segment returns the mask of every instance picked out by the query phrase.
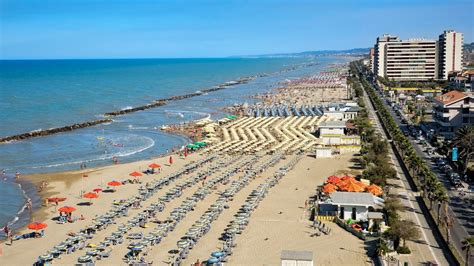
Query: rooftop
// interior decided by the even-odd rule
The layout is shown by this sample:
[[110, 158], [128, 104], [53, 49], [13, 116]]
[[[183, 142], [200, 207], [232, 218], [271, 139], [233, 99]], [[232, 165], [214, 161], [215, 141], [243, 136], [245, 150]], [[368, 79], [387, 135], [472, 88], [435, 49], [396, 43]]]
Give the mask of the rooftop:
[[450, 104], [458, 101], [468, 96], [464, 93], [459, 91], [453, 90], [442, 95], [435, 97], [435, 100], [445, 105], [449, 105]]
[[281, 260], [291, 260], [308, 261], [312, 261], [313, 259], [313, 252], [311, 251], [300, 251], [286, 250], [282, 250], [281, 255]]
[[335, 128], [333, 127], [341, 128], [345, 128], [346, 126], [346, 122], [344, 121], [324, 121], [326, 122], [322, 122], [319, 126], [321, 128]]
[[374, 200], [374, 196], [370, 193], [366, 192], [363, 193], [359, 192], [344, 192], [336, 191], [338, 192], [333, 192], [330, 197], [332, 202], [332, 203], [340, 205], [346, 205], [367, 206], [372, 206], [376, 205]]

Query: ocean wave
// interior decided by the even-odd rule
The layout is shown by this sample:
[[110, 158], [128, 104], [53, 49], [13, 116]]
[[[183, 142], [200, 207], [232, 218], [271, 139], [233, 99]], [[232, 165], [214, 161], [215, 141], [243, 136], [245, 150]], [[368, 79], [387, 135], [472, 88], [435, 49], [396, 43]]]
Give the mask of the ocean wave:
[[[64, 166], [69, 165], [79, 165], [82, 163], [87, 163], [106, 160], [111, 159], [114, 157], [125, 157], [133, 155], [144, 151], [154, 146], [155, 142], [152, 138], [144, 136], [139, 136], [144, 139], [148, 142], [141, 147], [137, 147], [137, 149], [129, 151], [122, 151], [104, 154], [104, 155], [94, 158], [75, 161], [71, 161], [67, 162], [52, 164], [37, 166], [33, 166], [27, 168], [31, 169], [52, 168]], [[132, 135], [134, 136], [138, 136], [139, 135]]]
[[18, 186], [23, 195], [24, 200], [25, 199], [24, 203], [21, 208], [17, 211], [16, 215], [9, 221], [7, 223], [8, 226], [10, 227], [16, 223], [18, 220], [19, 222], [20, 217], [28, 208], [28, 201], [31, 201], [31, 198], [29, 198], [26, 192], [23, 188], [21, 184], [17, 183]]
[[131, 106], [127, 106], [121, 109], [122, 110], [129, 110], [134, 108]]

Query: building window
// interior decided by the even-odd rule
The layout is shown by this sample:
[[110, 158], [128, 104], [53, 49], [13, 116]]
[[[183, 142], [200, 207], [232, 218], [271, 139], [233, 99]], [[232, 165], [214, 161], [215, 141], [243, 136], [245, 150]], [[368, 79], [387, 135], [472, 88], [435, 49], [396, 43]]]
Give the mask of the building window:
[[468, 97], [464, 99], [464, 104], [469, 104], [470, 100], [470, 98]]
[[353, 220], [357, 220], [356, 217], [357, 219], [356, 214], [356, 209], [354, 206], [352, 209], [351, 219]]
[[340, 211], [339, 216], [340, 219], [344, 220], [344, 207], [340, 207]]
[[463, 108], [462, 111], [463, 114], [469, 114], [469, 108]]

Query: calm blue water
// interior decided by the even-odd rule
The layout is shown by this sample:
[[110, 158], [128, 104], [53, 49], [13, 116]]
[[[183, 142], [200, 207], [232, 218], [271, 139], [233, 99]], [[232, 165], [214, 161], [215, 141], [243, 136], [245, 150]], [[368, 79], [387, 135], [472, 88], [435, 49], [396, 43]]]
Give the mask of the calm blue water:
[[[288, 72], [278, 72], [292, 66], [299, 66], [316, 60], [303, 58], [255, 59], [148, 59], [126, 60], [51, 60], [29, 61], [0, 61], [0, 137], [27, 132], [33, 130], [50, 128], [100, 118], [103, 113], [148, 103], [156, 99], [189, 93], [242, 77], [266, 73], [270, 75], [231, 88], [184, 100], [172, 102], [165, 106], [123, 116], [116, 117], [112, 123], [55, 135], [0, 145], [0, 168], [5, 168], [9, 174], [18, 171], [22, 173], [46, 172], [78, 169], [81, 162], [86, 162], [89, 167], [110, 164], [112, 156], [119, 157], [121, 162], [134, 161], [159, 155], [174, 147], [178, 147], [187, 143], [186, 138], [159, 132], [160, 125], [187, 121], [204, 117], [219, 118], [223, 116], [222, 108], [235, 103], [252, 102], [249, 96], [275, 87], [281, 81], [321, 71], [330, 63], [347, 61], [340, 58], [318, 58], [315, 66], [298, 68]], [[3, 182], [0, 186], [0, 202], [7, 200], [17, 202], [9, 208], [0, 208], [0, 227], [12, 219], [26, 200], [22, 191], [17, 185]]]

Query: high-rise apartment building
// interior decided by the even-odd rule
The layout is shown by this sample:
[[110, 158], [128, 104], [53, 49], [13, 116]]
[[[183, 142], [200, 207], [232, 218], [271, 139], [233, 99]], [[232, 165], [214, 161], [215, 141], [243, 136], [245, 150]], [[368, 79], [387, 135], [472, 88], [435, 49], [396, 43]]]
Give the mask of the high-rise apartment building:
[[439, 55], [438, 62], [439, 74], [437, 78], [447, 80], [450, 72], [458, 72], [462, 70], [463, 48], [463, 34], [452, 30], [448, 30], [443, 32], [443, 34], [439, 35]]
[[440, 35], [438, 41], [421, 39], [400, 40], [397, 36], [386, 34], [377, 38], [377, 41], [374, 47], [372, 71], [375, 75], [399, 81], [425, 81], [429, 80], [442, 79], [446, 80], [451, 72], [462, 71], [462, 60], [463, 34], [450, 30]]
[[388, 42], [385, 47], [385, 69], [384, 74], [389, 78], [398, 81], [420, 81], [433, 80], [437, 78], [437, 44], [435, 40], [415, 39], [411, 39], [397, 42]]
[[374, 73], [379, 76], [384, 77], [385, 75], [385, 47], [387, 43], [392, 42], [398, 42], [399, 38], [396, 36], [391, 35], [387, 34], [384, 34], [384, 35], [377, 38], [377, 41], [374, 47], [374, 67], [373, 73]]
[[374, 48], [371, 48], [369, 52], [369, 68], [373, 73], [374, 71], [374, 58], [375, 52]]

